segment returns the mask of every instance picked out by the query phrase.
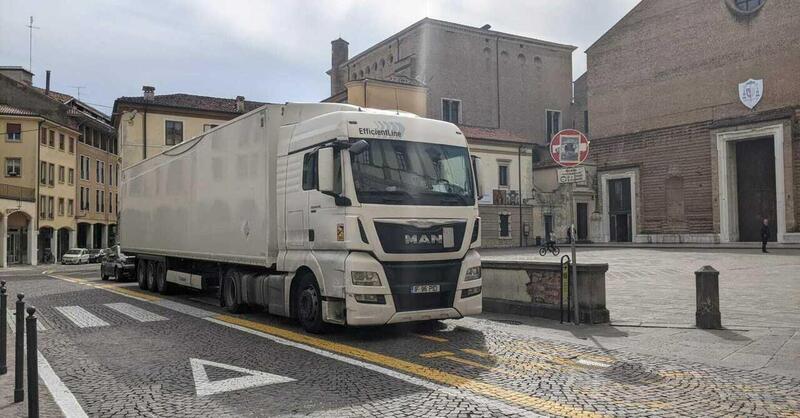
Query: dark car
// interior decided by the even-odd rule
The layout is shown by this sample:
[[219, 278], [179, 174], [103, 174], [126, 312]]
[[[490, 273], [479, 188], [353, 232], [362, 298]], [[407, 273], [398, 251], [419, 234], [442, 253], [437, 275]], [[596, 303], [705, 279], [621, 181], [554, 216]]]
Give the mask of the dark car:
[[100, 249], [90, 249], [88, 250], [89, 258], [88, 263], [97, 263], [101, 261], [103, 257], [104, 252]]
[[107, 280], [111, 277], [113, 277], [120, 281], [124, 279], [132, 279], [135, 275], [135, 257], [131, 256], [127, 256], [118, 252], [108, 250], [104, 256], [101, 265], [101, 276], [102, 280]]

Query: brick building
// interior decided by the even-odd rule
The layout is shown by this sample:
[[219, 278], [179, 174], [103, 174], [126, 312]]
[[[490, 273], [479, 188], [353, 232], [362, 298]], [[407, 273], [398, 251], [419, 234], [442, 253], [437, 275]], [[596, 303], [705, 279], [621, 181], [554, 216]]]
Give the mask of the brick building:
[[592, 146], [589, 160], [596, 164], [602, 239], [608, 241], [667, 242], [712, 242], [757, 241], [762, 218], [769, 218], [773, 241], [800, 243], [800, 81], [796, 72], [800, 65], [800, 2], [793, 0], [643, 0], [587, 50], [587, 98]]

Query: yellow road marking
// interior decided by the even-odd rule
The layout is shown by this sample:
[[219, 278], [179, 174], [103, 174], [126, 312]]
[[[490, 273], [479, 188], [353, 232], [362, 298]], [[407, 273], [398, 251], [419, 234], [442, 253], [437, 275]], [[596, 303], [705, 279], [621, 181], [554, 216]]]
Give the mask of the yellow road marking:
[[58, 275], [48, 275], [51, 277], [68, 282], [92, 287], [104, 290], [121, 295], [142, 299], [151, 302], [160, 300], [160, 297], [137, 291], [131, 290], [127, 288], [110, 284], [92, 282], [85, 279], [81, 279]]
[[448, 340], [444, 338], [432, 336], [421, 334], [413, 334], [414, 336], [436, 342], [443, 343], [448, 342]]
[[419, 356], [425, 358], [433, 358], [450, 356], [454, 355], [454, 353], [447, 351], [439, 351], [435, 352], [432, 352], [420, 354]]
[[465, 349], [461, 349], [461, 351], [470, 354], [485, 358], [488, 358], [493, 356], [489, 353], [485, 351], [467, 348], [463, 348]]
[[501, 387], [496, 385], [467, 378], [433, 368], [408, 361], [343, 344], [330, 341], [261, 323], [226, 315], [217, 315], [215, 319], [273, 335], [289, 340], [365, 361], [384, 366], [433, 381], [454, 387], [461, 390], [466, 390], [546, 413], [558, 415], [596, 417], [601, 417], [602, 414], [585, 410]]

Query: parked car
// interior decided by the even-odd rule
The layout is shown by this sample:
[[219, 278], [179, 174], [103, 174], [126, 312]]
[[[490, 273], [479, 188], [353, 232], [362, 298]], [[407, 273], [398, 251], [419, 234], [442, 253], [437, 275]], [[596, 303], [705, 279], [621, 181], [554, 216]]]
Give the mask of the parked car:
[[111, 248], [104, 251], [104, 256], [101, 265], [101, 276], [102, 280], [107, 280], [112, 277], [119, 281], [126, 279], [132, 279], [135, 275], [135, 256], [127, 256], [120, 252], [112, 248]]
[[88, 260], [89, 263], [97, 263], [101, 261], [103, 256], [103, 250], [99, 249], [89, 249], [88, 252], [89, 259]]
[[71, 264], [81, 264], [89, 262], [89, 253], [87, 249], [81, 248], [74, 248], [69, 250], [63, 255], [61, 260], [62, 264], [66, 265]]

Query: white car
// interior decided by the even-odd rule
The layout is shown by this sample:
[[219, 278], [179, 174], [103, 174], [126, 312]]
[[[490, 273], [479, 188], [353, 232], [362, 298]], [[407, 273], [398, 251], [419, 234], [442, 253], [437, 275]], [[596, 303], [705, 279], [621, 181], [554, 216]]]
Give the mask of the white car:
[[66, 265], [69, 264], [81, 264], [89, 262], [89, 253], [87, 249], [81, 248], [74, 248], [67, 251], [62, 257], [62, 264]]

